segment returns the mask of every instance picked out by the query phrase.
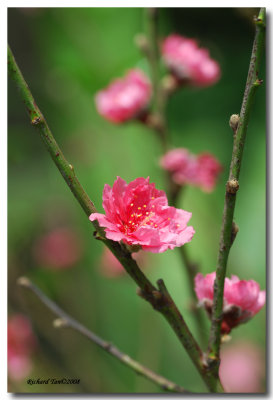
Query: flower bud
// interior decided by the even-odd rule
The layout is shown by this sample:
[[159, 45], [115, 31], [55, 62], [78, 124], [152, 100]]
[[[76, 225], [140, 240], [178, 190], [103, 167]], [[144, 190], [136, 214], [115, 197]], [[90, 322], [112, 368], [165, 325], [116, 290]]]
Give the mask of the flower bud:
[[169, 151], [161, 158], [160, 163], [162, 168], [170, 172], [172, 180], [178, 185], [191, 185], [200, 187], [204, 192], [211, 192], [215, 186], [219, 175], [223, 168], [217, 159], [212, 155], [208, 153], [201, 153], [197, 155], [192, 154], [186, 148], [178, 148]]
[[240, 116], [238, 114], [235, 114], [231, 115], [231, 116], [229, 120], [229, 125], [233, 131], [236, 131], [237, 129], [238, 124], [240, 119]]
[[[240, 324], [246, 322], [260, 311], [260, 310], [264, 305], [266, 296], [265, 291], [261, 291], [258, 283], [253, 280], [239, 280], [238, 276], [233, 275], [229, 278], [225, 278], [224, 289], [223, 319], [221, 325], [221, 331], [222, 335], [229, 334], [231, 330]], [[213, 272], [204, 276], [200, 273], [197, 274], [194, 280], [195, 284], [195, 291], [200, 304], [207, 312], [209, 317], [211, 317], [214, 291], [214, 282], [217, 274]]]
[[200, 87], [210, 86], [219, 80], [221, 73], [219, 64], [215, 60], [211, 59], [207, 49], [199, 48], [196, 40], [183, 37], [176, 34], [169, 35], [163, 42], [161, 50], [164, 62], [173, 75], [181, 82], [186, 82], [192, 85]]
[[170, 75], [166, 75], [162, 80], [161, 85], [162, 83], [162, 87], [166, 94], [168, 95], [172, 93], [176, 90], [178, 86], [178, 82], [176, 78], [174, 76]]
[[226, 189], [228, 193], [235, 194], [239, 189], [239, 182], [235, 179], [231, 179], [233, 180], [229, 180], [226, 185]]
[[150, 101], [152, 91], [150, 81], [142, 71], [138, 69], [131, 69], [124, 78], [115, 80], [106, 88], [98, 92], [95, 97], [95, 101], [98, 112], [105, 118], [110, 121], [117, 124], [123, 123], [132, 119], [139, 117], [147, 107]]
[[149, 43], [147, 38], [145, 34], [140, 34], [142, 33], [135, 35], [134, 41], [136, 45], [143, 53], [147, 53], [149, 50]]

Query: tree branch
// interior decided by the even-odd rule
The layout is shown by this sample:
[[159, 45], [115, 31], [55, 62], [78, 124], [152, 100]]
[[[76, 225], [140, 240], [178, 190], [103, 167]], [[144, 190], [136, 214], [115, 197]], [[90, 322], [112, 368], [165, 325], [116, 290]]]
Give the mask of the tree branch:
[[[197, 301], [196, 294], [194, 288], [194, 280], [195, 276], [198, 271], [198, 265], [191, 260], [188, 253], [188, 249], [186, 245], [182, 245], [178, 250], [184, 267], [185, 268], [188, 282], [188, 286], [190, 290], [190, 294], [192, 303], [192, 307], [191, 308], [193, 312], [195, 317], [195, 321], [199, 335], [199, 338], [201, 345], [205, 345], [205, 337], [203, 333], [205, 330], [204, 312], [197, 306]], [[181, 186], [173, 183], [173, 188], [170, 197], [170, 204], [178, 208], [179, 195], [184, 194], [185, 186]], [[171, 180], [171, 177], [168, 178]]]
[[53, 324], [55, 328], [69, 327], [80, 333], [108, 353], [133, 370], [138, 374], [153, 382], [164, 390], [166, 391], [180, 393], [190, 393], [180, 386], [169, 380], [157, 374], [133, 359], [126, 354], [122, 352], [116, 347], [110, 343], [102, 339], [70, 316], [70, 315], [65, 312], [55, 303], [50, 299], [35, 285], [26, 277], [22, 277], [18, 279], [17, 283], [33, 292], [47, 308], [51, 310], [51, 311], [60, 318], [54, 320]]
[[[202, 363], [203, 355], [201, 350], [192, 335], [187, 335], [188, 329], [186, 323], [177, 308], [170, 304], [164, 295], [160, 295], [158, 291], [155, 287], [142, 272], [127, 250], [117, 242], [105, 238], [104, 230], [99, 226], [97, 222], [92, 223], [97, 231], [96, 237], [101, 240], [109, 248], [141, 290], [141, 295], [158, 311], [167, 319], [181, 343], [184, 347], [210, 391], [215, 391], [219, 384], [218, 378], [212, 377], [208, 374]], [[35, 102], [28, 86], [16, 62], [10, 49], [8, 47], [8, 69], [10, 77], [14, 80], [24, 103], [29, 113], [32, 125], [38, 128], [41, 137], [54, 162], [74, 195], [87, 215], [88, 216], [97, 210], [80, 184], [75, 174], [74, 169], [65, 158], [53, 136], [43, 116]]]
[[221, 340], [221, 329], [223, 298], [224, 284], [228, 257], [232, 242], [232, 232], [233, 218], [236, 199], [236, 194], [239, 188], [239, 177], [247, 129], [254, 98], [257, 88], [261, 85], [262, 81], [258, 79], [259, 68], [263, 52], [265, 40], [265, 9], [261, 8], [258, 18], [256, 20], [256, 32], [250, 62], [249, 70], [239, 120], [237, 130], [235, 131], [233, 149], [229, 175], [229, 179], [226, 186], [225, 200], [222, 225], [220, 237], [220, 243], [218, 257], [215, 283], [214, 284], [214, 296], [212, 314], [212, 321], [208, 351], [209, 357], [215, 361], [215, 373], [218, 373], [220, 344]]
[[[81, 185], [76, 175], [73, 167], [66, 159], [55, 139], [44, 117], [39, 109], [21, 72], [9, 47], [8, 49], [8, 71], [10, 76], [14, 81], [18, 89], [22, 99], [26, 107], [30, 117], [32, 125], [37, 128], [44, 143], [53, 160], [70, 189], [73, 194], [81, 206], [83, 210], [88, 217], [97, 211], [93, 203]], [[108, 247], [119, 260], [128, 273], [138, 285], [149, 293], [153, 291], [155, 288], [138, 267], [137, 263], [133, 260], [130, 253], [117, 242], [112, 241], [105, 238], [104, 229], [100, 227], [97, 221], [92, 222], [97, 234], [96, 235], [97, 238], [103, 240], [104, 244]]]

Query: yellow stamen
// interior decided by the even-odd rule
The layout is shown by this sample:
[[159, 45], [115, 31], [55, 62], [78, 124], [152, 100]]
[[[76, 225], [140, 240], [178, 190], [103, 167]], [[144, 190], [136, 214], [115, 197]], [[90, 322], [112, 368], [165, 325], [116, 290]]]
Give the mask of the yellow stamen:
[[130, 205], [132, 208], [134, 204], [132, 203]]

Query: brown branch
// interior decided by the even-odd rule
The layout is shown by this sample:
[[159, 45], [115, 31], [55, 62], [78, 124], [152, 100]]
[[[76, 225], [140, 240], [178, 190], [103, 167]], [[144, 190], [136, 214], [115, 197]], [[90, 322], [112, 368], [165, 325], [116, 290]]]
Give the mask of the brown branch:
[[[215, 360], [215, 374], [218, 373], [221, 338], [221, 328], [223, 300], [224, 284], [226, 273], [227, 262], [231, 246], [238, 230], [233, 223], [233, 218], [237, 192], [239, 188], [239, 177], [247, 129], [253, 103], [257, 88], [261, 85], [262, 81], [258, 79], [259, 69], [265, 42], [265, 9], [261, 8], [258, 18], [256, 20], [256, 32], [253, 45], [248, 74], [242, 105], [239, 119], [232, 116], [230, 124], [234, 132], [234, 139], [232, 157], [230, 166], [229, 179], [226, 186], [225, 200], [220, 240], [216, 273], [216, 277], [214, 285], [214, 296], [212, 314], [212, 322], [208, 350], [209, 360]], [[234, 127], [234, 118], [238, 127]]]
[[53, 321], [54, 328], [59, 328], [68, 327], [80, 333], [108, 353], [133, 370], [138, 374], [153, 382], [166, 391], [178, 393], [190, 393], [180, 386], [169, 380], [157, 374], [148, 368], [139, 363], [110, 343], [102, 339], [73, 318], [65, 312], [55, 303], [50, 299], [35, 285], [26, 277], [20, 277], [17, 282], [20, 286], [24, 287], [32, 291], [49, 310], [59, 317]]

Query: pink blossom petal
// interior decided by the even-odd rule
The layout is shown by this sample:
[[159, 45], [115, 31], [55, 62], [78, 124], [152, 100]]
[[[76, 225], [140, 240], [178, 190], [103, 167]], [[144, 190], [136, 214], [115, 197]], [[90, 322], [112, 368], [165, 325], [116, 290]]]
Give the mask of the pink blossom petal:
[[202, 87], [211, 85], [215, 83], [219, 80], [221, 73], [220, 68], [218, 63], [210, 58], [208, 49], [199, 49], [195, 40], [186, 38], [178, 35], [170, 35], [163, 41], [162, 50], [163, 59], [166, 65], [177, 78], [183, 81], [187, 80], [190, 84]]
[[259, 284], [252, 280], [248, 281], [243, 280], [238, 282], [233, 282], [232, 285], [228, 286], [227, 287], [224, 294], [226, 301], [230, 304], [234, 304], [244, 309], [251, 311], [253, 306], [257, 303], [258, 298], [260, 289]]
[[265, 367], [265, 362], [262, 355], [261, 349], [253, 343], [244, 340], [230, 345], [227, 347], [223, 346], [221, 350], [221, 362], [219, 372], [222, 385], [227, 393], [256, 393], [262, 391], [262, 381], [264, 377]]
[[169, 171], [174, 182], [179, 185], [183, 185], [187, 184], [200, 187], [204, 192], [211, 192], [215, 187], [219, 174], [223, 169], [221, 165], [215, 157], [208, 153], [202, 153], [196, 156], [192, 154], [187, 150], [183, 148], [179, 148], [168, 151], [160, 160], [160, 165], [165, 169]]
[[195, 290], [197, 297], [199, 301], [202, 301], [206, 299], [213, 300], [213, 289], [214, 283], [216, 276], [216, 272], [211, 272], [213, 273], [208, 274], [204, 277], [201, 273], [198, 273], [195, 277], [194, 282], [195, 280]]
[[103, 205], [106, 215], [97, 213], [93, 214], [89, 217], [91, 221], [97, 219], [100, 225], [105, 228], [106, 237], [112, 240], [118, 241], [122, 240], [129, 245], [140, 245], [145, 251], [161, 252], [184, 244], [192, 240], [194, 229], [186, 225], [191, 217], [191, 213], [168, 206], [166, 194], [162, 191], [156, 189], [154, 183], [150, 183], [148, 178], [138, 178], [128, 184], [118, 176], [112, 188], [106, 184], [103, 194]]
[[[223, 333], [229, 333], [231, 329], [243, 322], [245, 322], [256, 314], [265, 304], [265, 291], [260, 291], [260, 287], [258, 283], [252, 280], [247, 281], [245, 280], [241, 280], [236, 276], [232, 275], [231, 279], [225, 277], [224, 292], [224, 297], [223, 320], [221, 329]], [[199, 273], [195, 276], [195, 291], [199, 301], [207, 310], [210, 314], [213, 297], [213, 289], [216, 273], [214, 272], [205, 276]], [[211, 302], [207, 302], [208, 299]]]
[[25, 378], [30, 373], [32, 366], [31, 356], [36, 346], [36, 339], [33, 333], [29, 320], [23, 315], [19, 314], [16, 314], [8, 318], [8, 368], [9, 378], [13, 380], [19, 381]]
[[141, 70], [135, 69], [128, 72], [128, 74], [122, 79], [118, 79], [113, 82], [105, 89], [97, 93], [95, 97], [95, 101], [98, 112], [105, 118], [110, 121], [116, 123], [122, 123], [135, 117], [146, 108], [150, 100], [151, 94], [151, 85], [148, 79]]
[[82, 256], [83, 252], [83, 247], [79, 235], [75, 231], [67, 227], [65, 228], [56, 228], [38, 237], [33, 246], [33, 256], [37, 264], [40, 266], [53, 269], [59, 269], [70, 268], [76, 265]]

